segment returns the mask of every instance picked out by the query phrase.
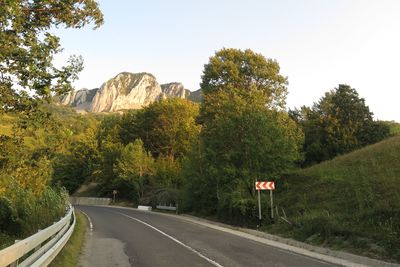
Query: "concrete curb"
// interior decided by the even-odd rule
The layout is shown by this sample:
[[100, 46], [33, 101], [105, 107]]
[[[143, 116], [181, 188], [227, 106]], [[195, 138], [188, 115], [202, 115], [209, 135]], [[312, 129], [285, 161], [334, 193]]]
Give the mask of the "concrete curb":
[[[370, 258], [349, 253], [315, 246], [294, 240], [273, 235], [250, 229], [237, 227], [217, 222], [211, 221], [201, 218], [189, 215], [178, 215], [163, 213], [156, 213], [164, 216], [168, 216], [180, 219], [214, 229], [229, 233], [255, 241], [298, 254], [343, 266], [362, 266], [385, 267], [400, 267], [400, 264], [392, 263], [387, 262]], [[118, 206], [102, 206], [104, 207], [124, 209], [131, 209], [142, 212], [152, 212], [150, 211], [144, 211], [133, 208]]]

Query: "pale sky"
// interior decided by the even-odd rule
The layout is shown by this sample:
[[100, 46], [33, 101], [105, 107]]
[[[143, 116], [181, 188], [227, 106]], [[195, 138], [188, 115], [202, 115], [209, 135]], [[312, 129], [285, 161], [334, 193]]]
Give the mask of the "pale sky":
[[85, 68], [76, 84], [76, 88], [94, 88], [123, 71], [153, 73], [160, 84], [174, 81], [181, 82], [192, 91], [198, 89], [204, 65], [215, 52], [223, 47], [245, 49], [249, 48], [256, 52], [277, 60], [281, 67], [281, 73], [289, 79], [288, 108], [310, 105], [318, 100], [327, 91], [336, 87], [341, 83], [348, 84], [357, 90], [375, 115], [375, 119], [400, 121], [400, 109], [398, 105], [400, 93], [400, 1], [394, 0], [200, 0], [155, 0], [141, 1], [119, 0], [102, 0], [99, 5], [105, 17], [105, 24], [94, 32], [90, 27], [78, 30], [58, 30], [64, 51], [56, 60], [57, 64], [64, 61], [70, 54], [82, 55], [85, 61]]

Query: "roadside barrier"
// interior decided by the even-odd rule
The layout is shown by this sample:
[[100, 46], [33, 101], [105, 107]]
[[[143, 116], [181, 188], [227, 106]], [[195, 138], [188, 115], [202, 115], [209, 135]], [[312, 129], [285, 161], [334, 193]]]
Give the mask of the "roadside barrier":
[[108, 205], [111, 203], [112, 199], [110, 198], [104, 198], [86, 197], [70, 197], [69, 200], [72, 205]]
[[52, 225], [25, 239], [18, 241], [14, 244], [0, 251], [0, 267], [4, 267], [8, 266], [13, 267], [18, 266], [23, 267], [28, 266], [37, 267], [48, 266], [61, 250], [69, 239], [74, 229], [76, 220], [74, 210], [71, 204], [67, 209], [66, 215], [57, 222]]
[[173, 206], [171, 203], [168, 207], [165, 203], [164, 205], [157, 205], [156, 208], [162, 210], [178, 211], [177, 210], [177, 206]]

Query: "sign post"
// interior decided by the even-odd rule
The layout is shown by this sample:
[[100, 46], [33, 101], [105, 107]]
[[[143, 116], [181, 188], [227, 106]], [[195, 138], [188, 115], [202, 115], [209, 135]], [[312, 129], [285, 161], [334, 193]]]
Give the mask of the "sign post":
[[256, 181], [255, 183], [255, 187], [257, 191], [258, 189], [258, 197], [259, 215], [259, 219], [261, 222], [261, 210], [260, 191], [262, 190], [269, 190], [270, 192], [271, 213], [271, 219], [274, 219], [273, 204], [273, 195], [272, 191], [275, 190], [275, 183], [270, 181]]
[[117, 190], [113, 190], [113, 203], [115, 203], [115, 199], [117, 192]]
[[273, 190], [270, 190], [270, 196], [271, 210], [271, 218], [273, 221], [274, 217], [273, 204]]
[[261, 207], [260, 194], [260, 190], [258, 190], [258, 202], [259, 214], [259, 218], [260, 222], [262, 218], [261, 215]]

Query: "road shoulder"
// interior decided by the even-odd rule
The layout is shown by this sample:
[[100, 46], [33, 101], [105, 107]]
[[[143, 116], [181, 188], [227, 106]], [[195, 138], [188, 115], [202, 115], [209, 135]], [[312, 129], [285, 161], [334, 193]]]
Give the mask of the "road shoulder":
[[85, 244], [77, 265], [79, 267], [89, 267], [114, 266], [127, 267], [131, 266], [129, 262], [129, 257], [125, 253], [125, 244], [117, 239], [101, 237], [94, 230], [95, 227], [91, 221], [90, 217], [87, 214], [80, 210], [87, 218], [89, 222], [87, 231], [86, 232]]

